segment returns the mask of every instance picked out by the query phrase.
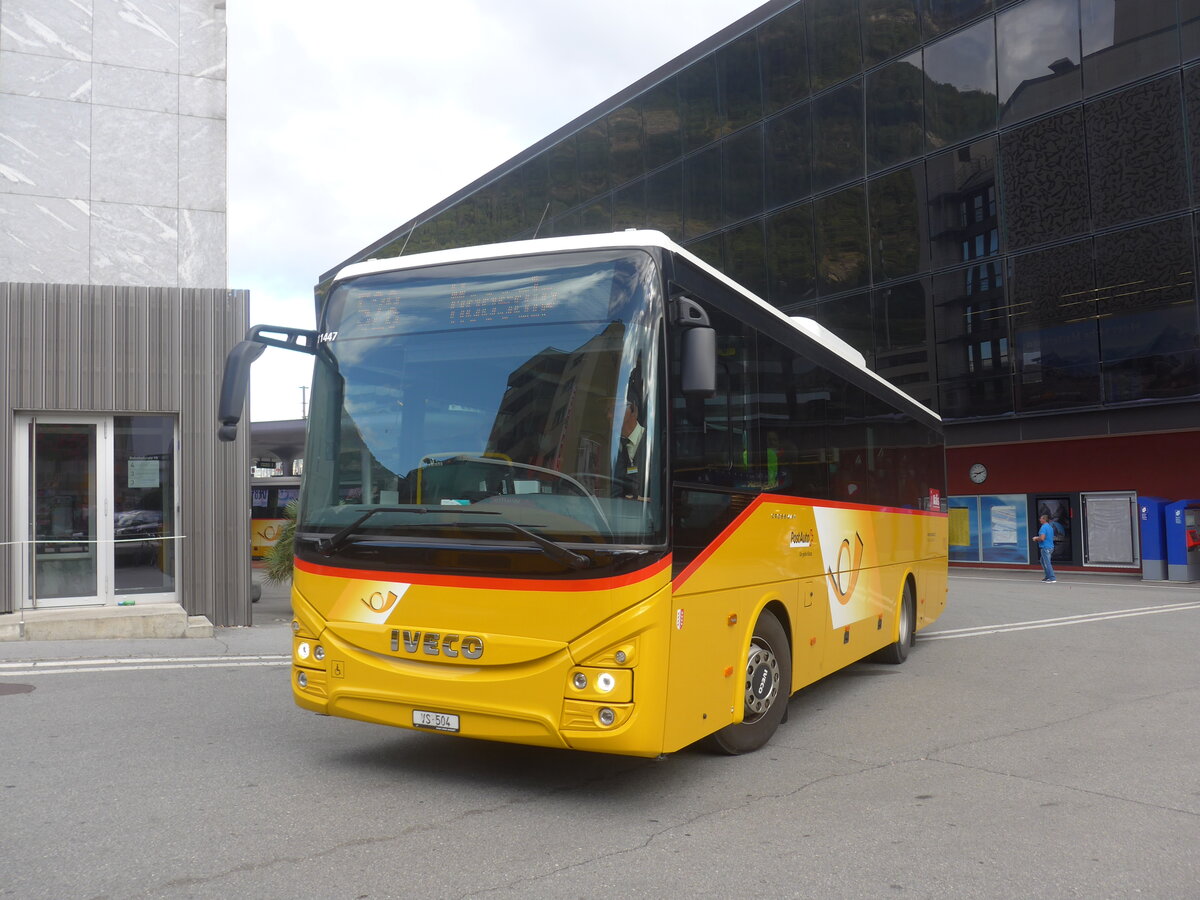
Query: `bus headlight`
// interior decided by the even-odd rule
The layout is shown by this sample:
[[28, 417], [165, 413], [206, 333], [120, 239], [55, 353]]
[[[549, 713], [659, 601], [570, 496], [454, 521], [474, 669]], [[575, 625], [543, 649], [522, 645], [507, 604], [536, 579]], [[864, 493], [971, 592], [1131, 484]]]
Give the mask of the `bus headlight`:
[[309, 657], [311, 652], [311, 648], [308, 642], [301, 642], [297, 645], [296, 652], [297, 657], [301, 660], [307, 660]]
[[613, 675], [607, 672], [603, 672], [597, 677], [596, 684], [597, 690], [606, 694], [612, 691], [615, 686], [616, 681]]

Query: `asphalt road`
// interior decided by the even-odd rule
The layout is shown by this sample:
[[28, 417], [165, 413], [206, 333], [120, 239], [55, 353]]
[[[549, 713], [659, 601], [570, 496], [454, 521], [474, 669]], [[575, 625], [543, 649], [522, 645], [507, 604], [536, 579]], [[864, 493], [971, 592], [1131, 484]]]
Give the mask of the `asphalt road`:
[[789, 719], [763, 751], [734, 759], [691, 750], [653, 761], [495, 745], [313, 716], [292, 707], [288, 690], [288, 616], [283, 592], [266, 590], [251, 629], [219, 629], [212, 640], [0, 644], [0, 898], [149, 897], [361, 898], [690, 897], [1182, 898], [1200, 895], [1200, 586], [1149, 586], [1130, 578], [1062, 575], [1055, 586], [1024, 573], [954, 573], [948, 610], [900, 668], [861, 663], [794, 696]]

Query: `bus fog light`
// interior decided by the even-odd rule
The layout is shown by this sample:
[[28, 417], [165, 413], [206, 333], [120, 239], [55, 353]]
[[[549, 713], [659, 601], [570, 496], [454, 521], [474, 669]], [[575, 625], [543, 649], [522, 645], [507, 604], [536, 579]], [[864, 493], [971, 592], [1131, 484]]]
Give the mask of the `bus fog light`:
[[302, 642], [298, 644], [296, 652], [298, 657], [302, 660], [306, 660], [309, 658], [311, 651], [310, 645], [306, 642]]
[[615, 722], [616, 714], [611, 708], [603, 707], [598, 711], [598, 719], [601, 725], [606, 726], [610, 726]]
[[603, 672], [597, 677], [596, 684], [596, 689], [602, 693], [608, 693], [615, 687], [616, 681], [613, 675], [607, 672]]
[[314, 652], [314, 656], [315, 660], [319, 661], [323, 661], [325, 658], [325, 648], [321, 645], [316, 645]]
[[573, 677], [573, 684], [576, 689], [581, 690], [586, 689], [588, 682], [587, 675], [581, 672], [576, 672]]
[[308, 683], [308, 678], [305, 672], [300, 672], [297, 676], [297, 684], [302, 688], [306, 688]]
[[615, 654], [615, 661], [620, 665], [624, 665], [627, 659], [627, 656], [624, 650], [618, 650]]

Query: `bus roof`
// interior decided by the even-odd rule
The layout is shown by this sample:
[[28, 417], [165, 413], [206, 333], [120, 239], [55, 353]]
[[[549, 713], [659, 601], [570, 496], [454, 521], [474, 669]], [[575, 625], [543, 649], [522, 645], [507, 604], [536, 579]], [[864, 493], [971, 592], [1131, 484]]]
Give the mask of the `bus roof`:
[[372, 274], [489, 259], [525, 256], [537, 254], [602, 249], [629, 249], [657, 247], [679, 255], [789, 326], [865, 373], [887, 391], [918, 407], [940, 422], [940, 416], [870, 369], [863, 354], [813, 319], [799, 316], [789, 316], [675, 242], [661, 231], [630, 229], [622, 232], [544, 238], [456, 248], [398, 257], [371, 259], [347, 265], [338, 271], [330, 287], [344, 280]]

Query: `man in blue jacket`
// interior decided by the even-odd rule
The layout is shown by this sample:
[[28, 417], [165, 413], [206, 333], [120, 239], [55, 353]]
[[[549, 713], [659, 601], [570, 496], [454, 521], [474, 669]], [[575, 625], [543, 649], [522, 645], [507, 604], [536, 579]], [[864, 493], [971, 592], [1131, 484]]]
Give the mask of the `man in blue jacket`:
[[1051, 564], [1051, 557], [1054, 547], [1055, 530], [1050, 520], [1050, 515], [1043, 514], [1039, 517], [1040, 527], [1037, 535], [1033, 540], [1039, 544], [1039, 554], [1044, 573], [1043, 583], [1056, 583], [1056, 576]]

